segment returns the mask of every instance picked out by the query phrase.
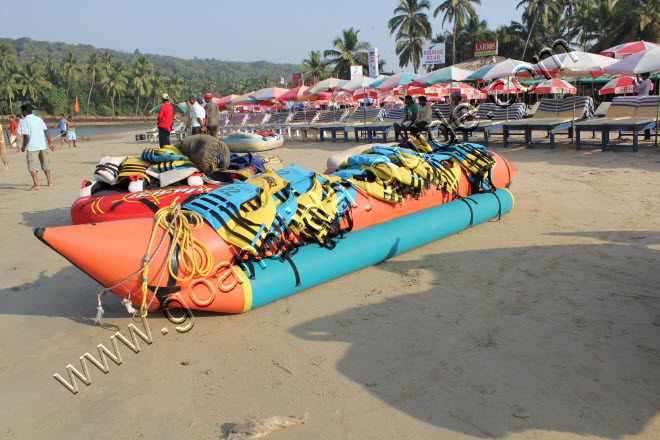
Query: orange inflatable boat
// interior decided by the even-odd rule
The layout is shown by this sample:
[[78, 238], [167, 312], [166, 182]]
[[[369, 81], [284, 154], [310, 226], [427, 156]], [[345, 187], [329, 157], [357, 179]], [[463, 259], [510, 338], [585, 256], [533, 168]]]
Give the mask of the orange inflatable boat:
[[[35, 229], [35, 236], [126, 302], [147, 311], [177, 307], [228, 313], [241, 313], [370, 265], [477, 224], [503, 215], [513, 207], [513, 198], [507, 189], [518, 171], [507, 159], [496, 153], [488, 152], [490, 165], [474, 174], [470, 173], [470, 156], [462, 163], [457, 160], [443, 160], [444, 172], [454, 173], [457, 178], [454, 190], [426, 186], [413, 195], [405, 195], [402, 203], [393, 203], [374, 196], [359, 186], [350, 204], [350, 214], [341, 218], [342, 230], [351, 229], [331, 247], [310, 245], [281, 253], [271, 252], [279, 258], [268, 258], [268, 252], [245, 265], [240, 259], [246, 250], [224, 239], [210, 223], [194, 217], [194, 212], [179, 211], [176, 206], [156, 219], [142, 218], [93, 224]], [[181, 187], [171, 193], [162, 192], [148, 197], [168, 197], [168, 201], [184, 201], [198, 190]], [[474, 182], [477, 173], [482, 180], [485, 176], [492, 187], [486, 190]], [[291, 243], [301, 242], [305, 237], [289, 231]], [[113, 210], [133, 204], [129, 197]], [[233, 184], [221, 188], [229, 193]], [[176, 241], [171, 237], [181, 233]]]

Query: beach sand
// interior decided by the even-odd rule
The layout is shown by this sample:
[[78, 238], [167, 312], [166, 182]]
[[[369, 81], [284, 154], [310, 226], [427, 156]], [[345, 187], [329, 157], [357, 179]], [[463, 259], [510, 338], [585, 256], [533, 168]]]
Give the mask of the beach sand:
[[[638, 153], [577, 150], [563, 142], [554, 150], [513, 148], [504, 150], [495, 138], [492, 148], [508, 157], [520, 170], [511, 188], [517, 200], [513, 211], [498, 222], [488, 223], [248, 313], [234, 316], [196, 312], [193, 330], [181, 334], [158, 312], [146, 318], [154, 341], [134, 353], [120, 342], [121, 366], [110, 361], [107, 375], [88, 362], [91, 385], [78, 381], [80, 392], [74, 395], [52, 377], [57, 372], [67, 379], [67, 363], [81, 370], [79, 357], [88, 352], [98, 358], [97, 344], [112, 348], [110, 337], [117, 331], [128, 336], [132, 320], [114, 294], [104, 297], [106, 327], [93, 324], [99, 285], [33, 237], [32, 228], [70, 224], [68, 209], [79, 191], [81, 179], [89, 179], [102, 155], [137, 154], [147, 145], [134, 142], [133, 132], [81, 142], [76, 150], [58, 150], [54, 155], [53, 178], [55, 185], [32, 193], [24, 155], [10, 155], [10, 172], [0, 174], [0, 240], [1, 246], [0, 329], [0, 437], [12, 439], [58, 438], [132, 439], [139, 438], [224, 439], [231, 427], [249, 417], [300, 416], [309, 411], [309, 423], [273, 433], [271, 439], [659, 439], [660, 427], [660, 150], [645, 142]], [[289, 143], [275, 152], [291, 163], [322, 172], [329, 155], [356, 145], [352, 143]]]

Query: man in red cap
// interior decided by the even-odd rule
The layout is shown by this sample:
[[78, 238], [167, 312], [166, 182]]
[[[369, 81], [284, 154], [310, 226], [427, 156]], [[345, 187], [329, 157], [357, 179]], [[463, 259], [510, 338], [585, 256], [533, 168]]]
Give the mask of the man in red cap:
[[170, 100], [169, 94], [165, 93], [161, 96], [162, 104], [159, 110], [158, 117], [159, 144], [162, 149], [166, 145], [170, 145], [170, 134], [172, 129], [174, 112], [173, 107], [169, 102]]
[[208, 135], [215, 137], [217, 136], [219, 120], [219, 108], [216, 104], [212, 102], [212, 94], [207, 92], [204, 96], [204, 101], [206, 102], [205, 111], [206, 115], [205, 122], [205, 129], [203, 130]]

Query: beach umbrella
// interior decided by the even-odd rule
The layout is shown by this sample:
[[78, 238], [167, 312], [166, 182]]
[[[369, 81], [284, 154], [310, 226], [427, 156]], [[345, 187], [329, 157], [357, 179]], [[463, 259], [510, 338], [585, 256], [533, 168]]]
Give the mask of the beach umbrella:
[[488, 96], [479, 90], [467, 84], [460, 82], [451, 82], [442, 86], [447, 89], [450, 95], [456, 92], [460, 93], [463, 99], [484, 99]]
[[[174, 113], [186, 114], [187, 110], [187, 105], [185, 108], [175, 103], [172, 104], [174, 111]], [[163, 104], [160, 104], [149, 111], [149, 113], [153, 113], [159, 111]]]
[[610, 48], [600, 52], [600, 55], [607, 56], [614, 58], [619, 60], [624, 59], [631, 55], [651, 49], [660, 46], [660, 44], [648, 42], [642, 40], [638, 41], [621, 44]]
[[306, 94], [315, 94], [321, 92], [325, 92], [332, 91], [347, 81], [336, 78], [329, 78], [324, 80], [323, 80], [312, 86], [306, 91]]
[[227, 106], [231, 104], [231, 101], [239, 96], [240, 95], [231, 94], [221, 98], [217, 101], [215, 102], [221, 111], [222, 110], [226, 109]]
[[282, 94], [283, 95], [290, 90], [282, 88], [274, 87], [269, 88], [264, 88], [256, 91], [251, 94], [250, 93], [250, 97], [261, 102], [262, 101], [270, 101], [272, 102], [278, 100]]
[[376, 89], [383, 90], [393, 89], [400, 86], [404, 86], [409, 84], [413, 82], [414, 80], [420, 76], [412, 73], [405, 72], [401, 72], [385, 79], [377, 85], [372, 84], [371, 87]]
[[636, 82], [634, 78], [630, 76], [623, 76], [625, 77], [616, 78], [612, 79], [599, 90], [599, 95], [608, 94], [625, 94], [634, 92], [634, 86]]
[[424, 74], [415, 79], [415, 83], [424, 86], [456, 81], [462, 81], [467, 79], [474, 71], [454, 67], [450, 66]]
[[377, 78], [365, 77], [357, 78], [346, 82], [340, 85], [338, 89], [343, 91], [354, 92], [361, 89], [370, 88], [372, 84], [387, 77], [381, 75]]
[[[631, 55], [620, 61], [604, 69], [605, 73], [622, 74], [627, 75], [645, 73], [660, 70], [660, 47], [656, 47], [648, 50]], [[659, 99], [656, 121], [656, 134], [655, 145], [658, 146], [658, 133], [660, 122], [660, 101]]]
[[235, 106], [255, 105], [259, 103], [259, 101], [249, 96], [254, 92], [250, 92], [243, 95], [241, 95], [235, 98], [230, 101], [230, 105]]
[[590, 53], [579, 51], [572, 51], [572, 52], [556, 54], [532, 66], [532, 70], [537, 74], [555, 77], [577, 77], [590, 75], [599, 76], [606, 67], [618, 62], [612, 58]]
[[532, 65], [523, 61], [508, 59], [491, 65], [478, 70], [466, 78], [469, 79], [476, 79], [483, 80], [505, 78], [511, 76], [531, 76]]
[[546, 93], [551, 94], [561, 93], [568, 94], [574, 94], [577, 92], [577, 88], [566, 81], [561, 79], [553, 78], [537, 84], [529, 90], [537, 94], [542, 94]]
[[363, 90], [365, 89], [358, 91], [353, 94], [353, 100], [356, 101], [363, 100], [369, 98], [378, 98], [378, 92], [375, 90]]
[[507, 80], [503, 80], [497, 81], [481, 90], [489, 95], [508, 94], [516, 94], [526, 92], [528, 89], [515, 81], [509, 81], [507, 77]]
[[283, 94], [279, 96], [279, 101], [283, 102], [288, 101], [298, 101], [300, 96], [301, 98], [304, 93], [309, 87], [303, 85], [294, 88]]

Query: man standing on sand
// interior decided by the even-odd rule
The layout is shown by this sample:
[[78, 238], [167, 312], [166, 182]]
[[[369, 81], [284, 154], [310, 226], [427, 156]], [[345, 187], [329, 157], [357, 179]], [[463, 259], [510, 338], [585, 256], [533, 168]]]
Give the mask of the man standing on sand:
[[61, 148], [63, 148], [64, 141], [68, 143], [70, 149], [71, 146], [66, 138], [67, 126], [67, 122], [65, 118], [64, 114], [60, 114], [59, 124], [61, 143]]
[[206, 116], [204, 108], [197, 102], [197, 99], [194, 95], [190, 95], [187, 102], [188, 106], [188, 121], [186, 125], [186, 131], [191, 130], [191, 135], [201, 134], [205, 125], [205, 116]]
[[212, 102], [212, 93], [205, 93], [204, 99], [206, 103], [205, 110], [205, 130], [207, 134], [213, 137], [217, 137], [219, 118], [219, 108], [216, 104]]
[[158, 134], [160, 147], [162, 148], [166, 145], [170, 145], [170, 134], [172, 130], [174, 112], [173, 107], [170, 103], [170, 96], [165, 92], [161, 97], [162, 103], [158, 115]]
[[13, 115], [10, 115], [9, 118], [10, 122], [9, 129], [9, 138], [10, 144], [14, 149], [17, 154], [19, 153], [19, 150], [17, 142], [17, 133], [18, 123]]
[[18, 128], [18, 134], [23, 136], [23, 151], [27, 150], [27, 160], [28, 168], [33, 180], [33, 186], [28, 190], [36, 190], [40, 189], [37, 176], [40, 165], [47, 178], [48, 186], [52, 186], [50, 174], [50, 162], [48, 149], [55, 151], [49, 132], [43, 120], [32, 113], [33, 109], [31, 105], [27, 104], [20, 107], [24, 118]]

